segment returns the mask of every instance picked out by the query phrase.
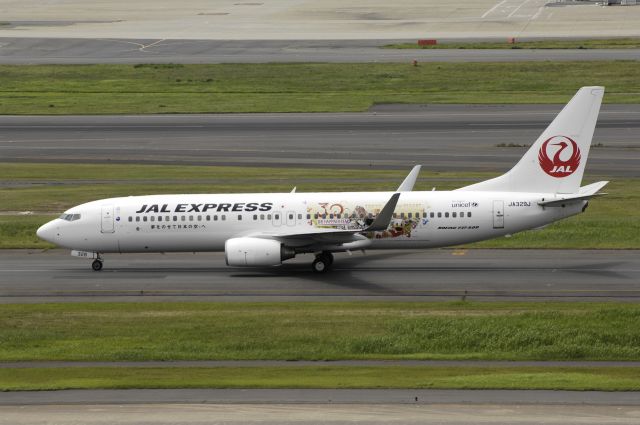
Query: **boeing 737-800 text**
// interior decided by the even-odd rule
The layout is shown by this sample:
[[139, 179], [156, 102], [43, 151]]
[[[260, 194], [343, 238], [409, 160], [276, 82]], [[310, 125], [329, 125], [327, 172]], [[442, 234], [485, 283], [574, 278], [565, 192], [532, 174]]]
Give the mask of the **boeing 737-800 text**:
[[452, 191], [412, 191], [420, 168], [416, 166], [395, 192], [370, 192], [274, 193], [156, 195], [104, 199], [76, 206], [38, 229], [37, 234], [40, 238], [72, 250], [74, 255], [93, 259], [92, 268], [97, 271], [102, 269], [103, 253], [224, 251], [229, 266], [275, 266], [299, 254], [314, 253], [313, 271], [324, 272], [332, 265], [334, 252], [370, 249], [432, 248], [479, 241], [539, 227], [584, 211], [589, 201], [607, 182], [599, 182], [580, 187], [604, 91], [603, 87], [582, 87], [516, 165], [504, 175]]

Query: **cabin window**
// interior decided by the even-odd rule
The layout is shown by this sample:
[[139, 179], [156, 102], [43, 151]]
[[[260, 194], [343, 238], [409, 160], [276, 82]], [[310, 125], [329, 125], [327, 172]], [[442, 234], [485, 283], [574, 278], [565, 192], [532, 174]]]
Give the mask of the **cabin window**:
[[325, 219], [327, 218], [327, 214], [325, 213], [326, 214], [322, 214], [322, 218]]
[[298, 214], [298, 219], [301, 220], [302, 218], [302, 214]]
[[309, 214], [307, 214], [307, 220], [311, 219], [311, 215]]
[[415, 214], [415, 218], [420, 218], [420, 213], [418, 212], [416, 213]]
[[181, 216], [181, 221], [184, 221], [182, 222], [186, 221], [186, 216], [182, 215], [184, 216]]
[[445, 212], [445, 218], [448, 218], [449, 216], [449, 212]]
[[293, 214], [289, 214], [289, 219], [292, 220], [293, 220], [294, 216]]
[[471, 217], [472, 215], [471, 211], [470, 213], [469, 211], [467, 214], [467, 217]]
[[218, 216], [216, 215], [213, 216], [214, 221], [218, 221]]
[[178, 221], [178, 220], [177, 216], [173, 216], [173, 220], [174, 222]]
[[456, 218], [457, 217], [457, 213], [455, 212], [453, 212], [452, 215], [453, 218]]
[[319, 215], [320, 214], [316, 213], [314, 215], [314, 219], [318, 219]]
[[150, 219], [151, 222], [154, 222], [155, 221], [155, 217], [153, 216], [151, 216]]
[[226, 215], [222, 215], [221, 218], [222, 221], [226, 221]]
[[265, 215], [264, 214], [260, 214], [260, 220], [264, 220], [265, 219]]
[[147, 216], [143, 216], [143, 222], [147, 222]]
[[202, 221], [202, 216], [200, 215], [197, 216], [197, 221]]
[[408, 214], [408, 218], [411, 219], [412, 218], [412, 214], [410, 211]]
[[393, 217], [394, 219], [397, 218], [397, 214], [395, 213], [393, 213]]
[[161, 222], [162, 220], [162, 216], [158, 216], [158, 221]]
[[170, 216], [166, 216], [165, 219], [165, 221], [169, 222], [170, 220]]
[[275, 214], [274, 217], [275, 220], [281, 219], [280, 218], [279, 214]]
[[238, 221], [241, 221], [242, 219], [242, 215], [238, 215], [237, 218], [238, 216]]
[[140, 217], [138, 216], [136, 216], [136, 222], [139, 222], [140, 221]]
[[253, 216], [253, 220], [256, 221], [258, 218], [258, 216], [254, 214]]
[[189, 221], [193, 221], [194, 218], [191, 214], [189, 217]]
[[272, 215], [270, 214], [267, 215], [267, 220], [271, 220], [272, 219]]
[[440, 212], [438, 212], [437, 215], [438, 218], [441, 218], [442, 217], [442, 213]]
[[128, 219], [129, 222], [132, 222], [133, 220], [131, 216], [129, 216]]
[[434, 212], [430, 212], [430, 218], [434, 218], [435, 214]]

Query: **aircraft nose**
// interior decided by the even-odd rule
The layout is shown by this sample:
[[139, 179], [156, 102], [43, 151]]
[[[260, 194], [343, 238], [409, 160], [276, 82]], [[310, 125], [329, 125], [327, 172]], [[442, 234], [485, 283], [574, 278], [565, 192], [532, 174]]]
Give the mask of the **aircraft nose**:
[[56, 230], [54, 226], [53, 222], [49, 222], [39, 227], [36, 233], [39, 238], [49, 242], [54, 242], [55, 234]]

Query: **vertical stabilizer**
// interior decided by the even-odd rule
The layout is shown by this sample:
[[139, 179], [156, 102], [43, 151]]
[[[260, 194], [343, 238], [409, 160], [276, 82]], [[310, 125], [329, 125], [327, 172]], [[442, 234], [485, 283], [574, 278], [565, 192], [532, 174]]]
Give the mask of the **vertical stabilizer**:
[[557, 116], [516, 165], [507, 173], [499, 177], [462, 188], [457, 190], [527, 192], [550, 193], [578, 193], [584, 172], [599, 111], [604, 92], [604, 87], [582, 87]]

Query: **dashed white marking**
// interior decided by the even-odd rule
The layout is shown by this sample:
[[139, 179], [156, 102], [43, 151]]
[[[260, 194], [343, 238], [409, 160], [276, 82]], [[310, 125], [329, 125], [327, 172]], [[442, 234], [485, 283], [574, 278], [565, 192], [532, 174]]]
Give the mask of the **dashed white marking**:
[[531, 0], [526, 0], [522, 3], [507, 16], [507, 18], [510, 18], [527, 3]]
[[483, 19], [499, 7], [508, 1], [509, 0], [502, 0], [502, 1], [498, 3], [491, 8], [482, 15], [481, 18]]

